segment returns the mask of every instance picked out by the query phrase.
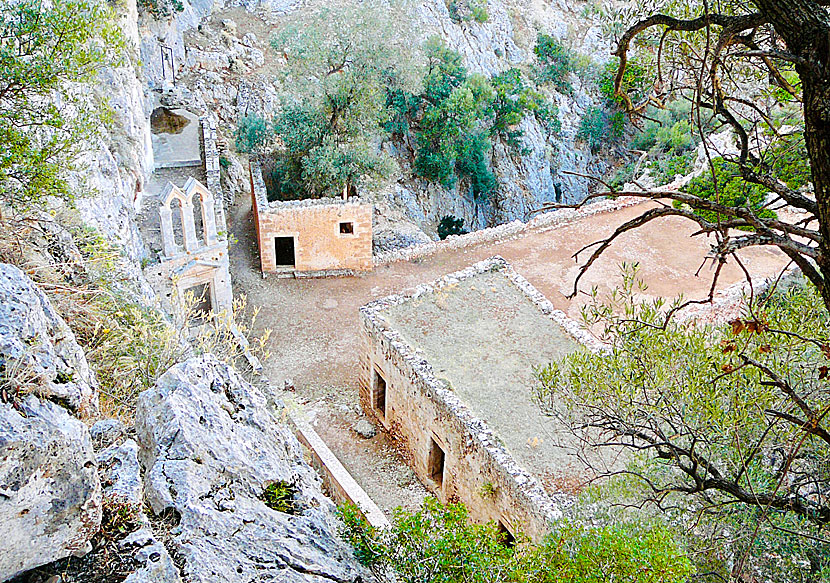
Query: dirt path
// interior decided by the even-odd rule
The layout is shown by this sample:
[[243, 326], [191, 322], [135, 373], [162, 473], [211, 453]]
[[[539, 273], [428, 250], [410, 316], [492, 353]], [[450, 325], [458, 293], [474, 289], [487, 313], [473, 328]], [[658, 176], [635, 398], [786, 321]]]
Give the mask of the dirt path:
[[[231, 229], [239, 242], [232, 246], [230, 256], [236, 294], [247, 293], [249, 307], [260, 307], [258, 326], [271, 329], [271, 357], [265, 366], [271, 381], [278, 386], [291, 377], [297, 389], [296, 399], [317, 415], [317, 430], [363, 487], [386, 510], [398, 505], [412, 507], [418, 504], [423, 493], [382, 434], [368, 441], [357, 437], [349, 428], [361, 415], [357, 401], [359, 345], [359, 307], [375, 298], [414, 287], [493, 255], [502, 255], [555, 305], [577, 320], [586, 295], [567, 300], [579, 266], [571, 256], [580, 248], [612, 233], [617, 226], [645, 211], [650, 203], [582, 218], [578, 222], [541, 229], [505, 241], [484, 243], [462, 250], [440, 252], [416, 262], [402, 262], [380, 267], [368, 274], [348, 278], [304, 280], [261, 278], [248, 200], [231, 211]], [[588, 291], [596, 285], [602, 293], [620, 284], [619, 264], [638, 261], [650, 295], [674, 298], [681, 293], [688, 298], [705, 298], [712, 281], [710, 263], [695, 276], [709, 248], [705, 238], [691, 238], [692, 224], [680, 219], [666, 219], [623, 235], [584, 276], [579, 289]], [[785, 263], [784, 255], [772, 248], [754, 248], [741, 255], [752, 276], [770, 276], [779, 272]], [[721, 276], [720, 289], [742, 280], [743, 274], [736, 265], [728, 265]]]

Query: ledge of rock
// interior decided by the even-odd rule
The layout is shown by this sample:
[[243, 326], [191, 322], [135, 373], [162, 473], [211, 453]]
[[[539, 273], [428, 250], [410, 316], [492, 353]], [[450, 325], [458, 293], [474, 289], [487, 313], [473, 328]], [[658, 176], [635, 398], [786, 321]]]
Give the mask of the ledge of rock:
[[[288, 428], [271, 413], [264, 394], [241, 378], [233, 369], [209, 354], [176, 365], [158, 380], [155, 387], [140, 395], [136, 416], [136, 431], [145, 478], [146, 497], [155, 513], [178, 516], [179, 524], [172, 530], [174, 553], [183, 560], [182, 578], [191, 582], [244, 582], [257, 580], [354, 582], [364, 573], [347, 544], [338, 538], [334, 504], [322, 494], [318, 477], [304, 461], [300, 445]], [[273, 509], [262, 500], [266, 488], [273, 484], [285, 484], [292, 493], [290, 514]]]
[[98, 409], [97, 383], [94, 374], [90, 369], [83, 351], [72, 332], [59, 314], [55, 311], [46, 295], [18, 268], [8, 264], [0, 264], [0, 364], [4, 365], [7, 371], [17, 370], [20, 375], [31, 378], [40, 396], [67, 406], [73, 412], [95, 414]]
[[57, 405], [30, 395], [15, 407], [10, 404], [0, 404], [0, 541], [0, 581], [4, 581], [24, 571], [73, 554], [83, 554], [101, 522], [102, 492], [89, 433], [85, 425]]

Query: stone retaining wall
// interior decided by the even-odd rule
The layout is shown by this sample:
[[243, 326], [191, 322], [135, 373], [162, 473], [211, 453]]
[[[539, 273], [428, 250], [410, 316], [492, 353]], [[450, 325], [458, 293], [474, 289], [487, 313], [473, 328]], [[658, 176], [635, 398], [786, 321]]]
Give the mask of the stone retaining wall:
[[[402, 440], [411, 457], [411, 464], [417, 475], [445, 502], [460, 501], [466, 504], [473, 520], [499, 522], [515, 535], [518, 530], [537, 541], [549, 531], [549, 525], [562, 517], [562, 507], [571, 501], [566, 494], [549, 495], [536, 477], [524, 469], [509, 452], [483, 419], [477, 418], [450, 388], [436, 377], [431, 365], [384, 319], [383, 312], [392, 306], [409, 301], [491, 270], [499, 270], [546, 315], [557, 322], [578, 341], [597, 351], [602, 348], [598, 342], [546, 299], [502, 258], [494, 257], [442, 278], [433, 283], [420, 285], [411, 296], [393, 295], [372, 302], [361, 309], [365, 353], [361, 361], [360, 402], [365, 411], [379, 421], [396, 437]], [[430, 439], [436, 440], [445, 453], [447, 473], [440, 485], [430, 477], [428, 462]], [[383, 414], [372, 403], [376, 369], [382, 374], [387, 387]]]
[[221, 238], [227, 238], [227, 227], [225, 218], [224, 201], [221, 184], [221, 169], [219, 159], [219, 153], [217, 145], [217, 122], [213, 113], [200, 118], [202, 133], [202, 143], [203, 155], [206, 177], [206, 187], [214, 195], [214, 204], [216, 208], [217, 227]]
[[636, 197], [620, 197], [613, 200], [608, 199], [588, 204], [578, 209], [560, 209], [544, 213], [527, 222], [516, 221], [462, 235], [452, 235], [441, 241], [437, 241], [381, 253], [375, 256], [373, 260], [375, 266], [384, 265], [401, 261], [410, 261], [428, 256], [439, 252], [466, 248], [483, 243], [496, 241], [517, 237], [529, 231], [549, 227], [557, 227], [592, 215], [609, 212], [644, 203], [644, 199]]

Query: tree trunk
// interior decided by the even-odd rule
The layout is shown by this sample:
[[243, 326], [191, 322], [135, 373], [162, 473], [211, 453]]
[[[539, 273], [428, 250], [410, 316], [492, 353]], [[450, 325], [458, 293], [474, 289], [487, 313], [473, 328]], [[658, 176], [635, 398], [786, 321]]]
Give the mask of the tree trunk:
[[819, 288], [826, 306], [830, 311], [830, 16], [826, 8], [814, 0], [754, 0], [755, 4], [787, 44], [788, 51], [805, 61], [796, 66], [802, 85], [805, 132], [805, 140], [810, 160], [821, 239], [817, 265], [823, 280]]

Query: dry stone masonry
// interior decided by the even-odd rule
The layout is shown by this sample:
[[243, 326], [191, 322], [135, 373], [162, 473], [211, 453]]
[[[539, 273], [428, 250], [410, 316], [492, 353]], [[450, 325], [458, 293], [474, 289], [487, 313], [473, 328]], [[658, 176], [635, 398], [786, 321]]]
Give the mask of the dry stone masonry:
[[[562, 507], [570, 502], [567, 496], [544, 488], [539, 477], [522, 466], [487, 420], [478, 416], [443, 376], [449, 372], [434, 370], [421, 347], [415, 346], [394, 324], [388, 313], [401, 305], [423, 306], [424, 299], [432, 297], [439, 307], [445, 304], [445, 294], [450, 293], [464, 281], [487, 287], [477, 280], [487, 273], [498, 272], [534, 306], [542, 320], [549, 318], [575, 339], [593, 349], [601, 348], [593, 338], [558, 310], [500, 257], [494, 257], [431, 283], [418, 286], [412, 295], [394, 295], [374, 301], [361, 309], [366, 351], [362, 358], [360, 396], [363, 409], [402, 441], [410, 453], [415, 472], [444, 501], [458, 500], [466, 504], [473, 520], [497, 522], [514, 535], [520, 531], [536, 540], [547, 534], [550, 524], [562, 518]], [[479, 370], [474, 381], [485, 398], [489, 381]], [[454, 325], [451, 315], [435, 325], [442, 329]], [[493, 338], [493, 342], [504, 342], [503, 338]], [[502, 310], [510, 311], [513, 307], [505, 305]], [[459, 356], [467, 362], [464, 353]]]
[[268, 201], [261, 166], [252, 162], [250, 167], [253, 210], [262, 269], [263, 273], [273, 273], [297, 277], [348, 275], [354, 272], [372, 270], [372, 234], [373, 206], [353, 197], [347, 200], [331, 198], [309, 199], [290, 201]]

